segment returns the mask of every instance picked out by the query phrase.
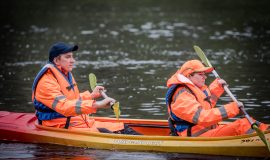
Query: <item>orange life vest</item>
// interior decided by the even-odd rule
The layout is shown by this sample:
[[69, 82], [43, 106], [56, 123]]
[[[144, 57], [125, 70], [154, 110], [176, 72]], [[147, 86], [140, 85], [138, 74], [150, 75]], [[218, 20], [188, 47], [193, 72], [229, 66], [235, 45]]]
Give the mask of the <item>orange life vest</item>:
[[[66, 127], [68, 128], [69, 122], [70, 117], [82, 114], [83, 113], [88, 113], [91, 111], [95, 112], [96, 110], [91, 107], [91, 102], [88, 106], [92, 108], [88, 112], [86, 107], [82, 107], [83, 100], [80, 96], [80, 94], [77, 86], [75, 80], [70, 72], [66, 76], [56, 67], [50, 63], [44, 66], [37, 75], [34, 81], [32, 89], [32, 100], [34, 104], [36, 111], [36, 115], [40, 123], [45, 120], [49, 120], [67, 117]], [[62, 108], [65, 101], [67, 102], [66, 107]], [[50, 89], [48, 85], [52, 85], [55, 87]], [[51, 92], [47, 96], [45, 92]], [[41, 78], [42, 80], [42, 84], [39, 85]], [[43, 79], [42, 78], [46, 75], [48, 77]], [[89, 99], [88, 101], [94, 101]], [[40, 88], [37, 90], [35, 89]]]
[[[215, 105], [218, 99], [224, 91], [221, 85], [218, 84], [216, 79], [209, 87], [205, 86], [201, 88], [196, 87], [190, 80], [181, 74], [176, 73], [168, 80], [167, 85], [169, 87], [176, 84], [181, 85], [176, 90], [173, 95], [171, 104], [169, 104], [168, 109], [169, 115], [173, 114], [182, 120], [186, 121], [195, 125], [192, 127], [192, 131], [191, 136], [198, 136], [203, 133], [211, 129], [219, 122], [226, 118], [233, 117], [238, 114], [239, 110], [235, 102], [225, 105], [221, 107], [213, 108]], [[181, 136], [187, 136], [187, 129], [183, 131], [178, 131]]]
[[105, 128], [112, 132], [121, 130], [124, 128], [124, 124], [121, 122], [99, 122], [88, 116], [88, 114], [96, 113], [97, 109], [93, 107], [94, 100], [92, 99], [93, 95], [88, 91], [80, 93], [73, 77], [70, 72], [68, 78], [62, 74], [62, 72], [52, 64], [47, 64], [41, 70], [35, 80], [33, 85], [33, 89], [32, 95], [33, 101], [37, 101], [43, 104], [47, 110], [40, 113], [41, 115], [45, 115], [45, 113], [49, 110], [54, 112], [49, 112], [48, 115], [51, 115], [55, 113], [59, 114], [64, 117], [54, 116], [45, 117], [49, 119], [42, 119], [42, 125], [47, 126], [59, 128], [64, 128], [67, 124], [67, 117], [71, 117], [70, 121], [69, 130], [83, 130], [93, 132], [99, 132], [98, 128]]

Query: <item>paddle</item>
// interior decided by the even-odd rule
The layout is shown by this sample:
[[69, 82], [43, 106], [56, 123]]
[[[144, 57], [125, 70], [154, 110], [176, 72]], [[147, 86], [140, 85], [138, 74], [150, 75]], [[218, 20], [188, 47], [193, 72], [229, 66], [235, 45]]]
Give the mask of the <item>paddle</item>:
[[[112, 109], [113, 109], [115, 115], [118, 120], [119, 118], [121, 113], [120, 108], [119, 102], [115, 102], [117, 103], [112, 103], [110, 104]], [[92, 92], [97, 85], [97, 82], [95, 74], [91, 73], [89, 75], [90, 88], [92, 89]], [[100, 92], [103, 98], [107, 98], [108, 97], [105, 92], [101, 91]]]
[[[267, 141], [265, 136], [263, 132], [258, 128], [257, 124], [253, 122], [251, 118], [246, 111], [245, 112], [244, 106], [239, 106], [240, 110], [244, 113], [245, 116], [248, 120], [251, 125], [251, 128], [255, 130], [258, 135], [268, 148], [268, 149], [270, 153], [270, 146], [268, 141]], [[194, 46], [194, 48], [197, 54], [206, 66], [211, 67], [212, 67], [211, 63], [210, 62], [207, 58], [203, 51], [202, 51], [200, 47], [196, 46]], [[234, 102], [238, 102], [234, 95], [232, 94], [227, 85], [224, 85], [224, 89], [229, 96], [231, 97]], [[215, 72], [215, 68], [212, 72], [216, 78], [220, 78], [220, 77], [216, 71]]]

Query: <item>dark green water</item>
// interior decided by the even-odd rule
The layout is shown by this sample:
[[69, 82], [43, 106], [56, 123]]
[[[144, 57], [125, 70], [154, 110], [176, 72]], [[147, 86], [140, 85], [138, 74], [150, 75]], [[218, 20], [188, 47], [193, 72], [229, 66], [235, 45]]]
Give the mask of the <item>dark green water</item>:
[[[266, 0], [255, 1], [249, 0], [229, 0], [225, 1], [205, 0], [180, 0], [176, 1], [146, 0], [137, 1], [133, 0], [115, 0], [107, 1], [79, 0], [75, 1], [45, 0], [36, 1], [32, 0], [23, 1], [17, 0], [1, 1], [1, 26], [0, 47], [1, 51], [0, 68], [0, 110], [19, 112], [34, 112], [31, 100], [31, 86], [35, 75], [46, 62], [50, 45], [57, 41], [78, 44], [80, 48], [76, 54], [77, 58], [76, 67], [73, 72], [81, 91], [89, 90], [88, 73], [95, 73], [99, 82], [107, 88], [107, 94], [119, 100], [122, 110], [122, 118], [139, 118], [166, 119], [167, 115], [164, 96], [166, 92], [166, 81], [184, 61], [198, 58], [193, 49], [193, 44], [201, 47], [222, 78], [226, 80], [232, 92], [240, 101], [244, 102], [247, 112], [256, 119], [270, 124], [270, 76], [269, 72], [270, 56], [270, 13], [269, 9], [270, 3]], [[18, 158], [25, 155], [33, 158], [38, 157], [32, 152], [32, 147], [44, 149], [52, 146], [39, 146], [27, 144], [29, 148], [16, 144], [1, 143], [0, 147], [5, 148], [7, 144], [11, 150], [4, 157]], [[120, 159], [128, 153], [122, 152], [114, 152], [94, 150], [88, 150], [78, 155], [90, 157], [88, 152], [96, 159]], [[184, 158], [176, 154], [171, 157], [166, 154], [134, 153], [140, 155], [142, 159], [159, 159]], [[39, 155], [40, 157], [53, 158], [63, 152], [67, 159], [78, 154], [68, 154], [65, 148], [61, 148], [47, 155]], [[100, 110], [96, 116], [113, 116], [112, 112], [108, 110]], [[231, 101], [228, 96], [224, 95], [218, 105], [222, 105]], [[118, 158], [99, 157], [105, 153], [118, 156]], [[214, 79], [210, 74], [209, 81]], [[194, 156], [195, 160], [201, 158]], [[13, 154], [13, 150], [18, 151]]]

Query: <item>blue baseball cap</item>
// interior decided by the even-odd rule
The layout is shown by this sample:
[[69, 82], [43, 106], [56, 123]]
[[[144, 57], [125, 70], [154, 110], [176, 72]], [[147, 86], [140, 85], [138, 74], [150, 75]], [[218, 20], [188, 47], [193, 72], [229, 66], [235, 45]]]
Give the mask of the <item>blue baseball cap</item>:
[[52, 62], [53, 62], [53, 59], [61, 54], [63, 54], [73, 51], [77, 51], [79, 47], [76, 45], [70, 45], [62, 42], [58, 42], [54, 44], [53, 44], [50, 49], [49, 52], [49, 61]]

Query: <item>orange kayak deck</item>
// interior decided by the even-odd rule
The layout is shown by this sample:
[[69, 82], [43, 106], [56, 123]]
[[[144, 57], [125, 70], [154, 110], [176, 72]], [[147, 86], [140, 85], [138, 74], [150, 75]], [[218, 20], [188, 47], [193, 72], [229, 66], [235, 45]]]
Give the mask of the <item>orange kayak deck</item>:
[[[92, 133], [84, 131], [74, 131], [63, 129], [42, 126], [37, 124], [37, 120], [34, 113], [17, 113], [4, 111], [0, 111], [0, 140], [33, 143], [44, 143], [53, 144], [100, 149], [119, 150], [142, 151], [172, 152], [179, 153], [203, 154], [212, 155], [241, 156], [254, 157], [269, 157], [270, 154], [267, 148], [256, 134], [252, 134], [239, 136], [215, 137], [177, 137], [169, 136], [169, 128], [166, 120], [136, 119], [122, 119], [116, 120], [115, 118], [97, 117], [92, 117], [97, 121], [106, 121], [111, 122], [116, 121], [120, 121], [125, 123], [143, 135], [127, 135], [119, 134], [97, 133]], [[268, 141], [270, 140], [270, 131], [266, 131], [265, 135]]]

